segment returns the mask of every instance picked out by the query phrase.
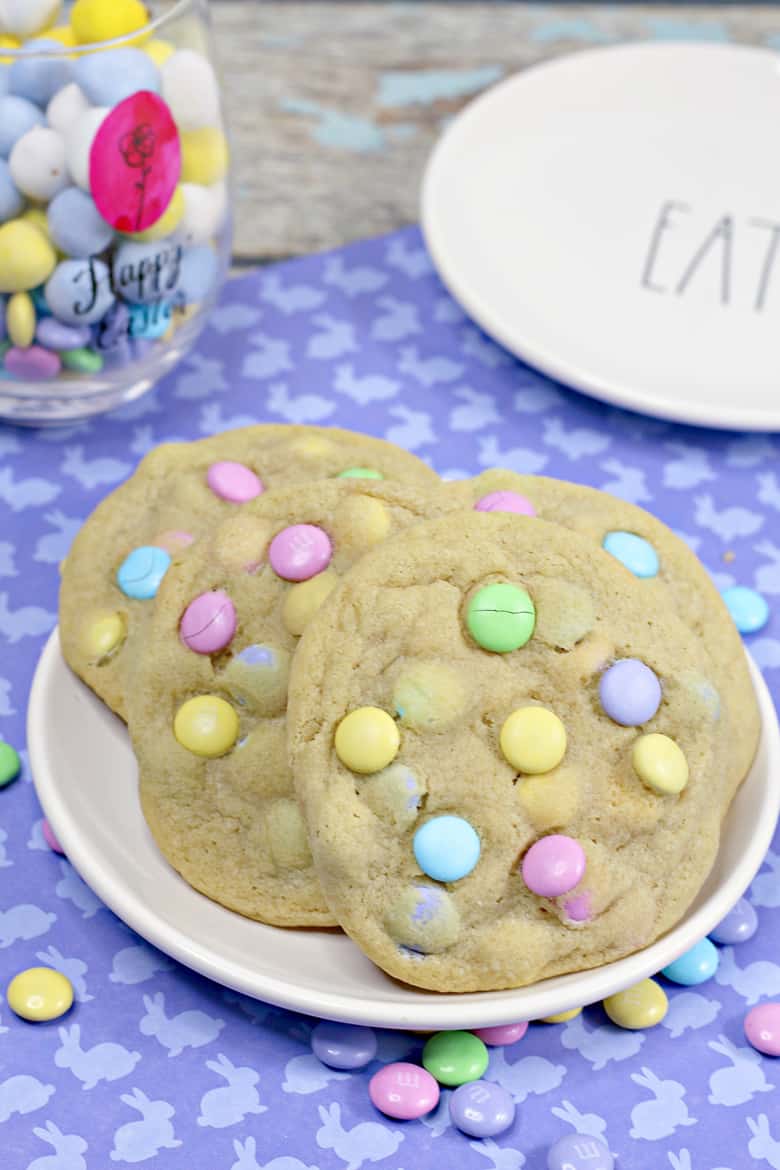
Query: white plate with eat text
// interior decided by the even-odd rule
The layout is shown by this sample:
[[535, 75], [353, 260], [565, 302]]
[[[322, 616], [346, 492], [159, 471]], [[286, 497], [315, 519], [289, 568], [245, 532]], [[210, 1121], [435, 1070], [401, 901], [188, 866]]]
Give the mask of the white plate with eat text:
[[517, 990], [457, 995], [420, 991], [392, 980], [370, 962], [347, 937], [337, 931], [280, 929], [256, 923], [215, 904], [188, 886], [159, 853], [143, 819], [137, 792], [137, 770], [126, 727], [67, 669], [56, 632], [50, 637], [35, 673], [28, 715], [28, 743], [33, 780], [45, 813], [76, 870], [114, 912], [143, 937], [184, 964], [226, 986], [280, 1006], [313, 1015], [390, 1028], [431, 1030], [483, 1027], [539, 1018], [597, 1001], [657, 972], [709, 932], [740, 897], [760, 866], [771, 841], [780, 806], [780, 735], [772, 701], [757, 668], [751, 668], [764, 723], [759, 753], [726, 818], [720, 851], [714, 868], [693, 906], [673, 930], [640, 952], [597, 969], [554, 978]]
[[780, 55], [748, 47], [681, 43], [631, 45], [591, 50], [537, 66], [496, 86], [470, 105], [449, 127], [432, 155], [422, 189], [423, 230], [435, 264], [453, 295], [484, 329], [520, 357], [571, 386], [612, 403], [660, 417], [708, 426], [760, 430], [780, 429], [780, 362], [777, 337], [780, 318], [780, 152], [771, 145], [780, 119]]

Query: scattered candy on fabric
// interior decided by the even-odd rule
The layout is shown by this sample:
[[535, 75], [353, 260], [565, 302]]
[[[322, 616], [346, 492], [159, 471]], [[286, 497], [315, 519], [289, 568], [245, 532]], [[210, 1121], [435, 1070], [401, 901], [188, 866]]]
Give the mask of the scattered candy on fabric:
[[557, 1141], [549, 1150], [547, 1156], [547, 1170], [614, 1170], [614, 1159], [607, 1145], [598, 1138], [575, 1133], [566, 1135]]
[[202, 594], [190, 602], [181, 619], [180, 626], [180, 636], [183, 643], [196, 653], [203, 654], [212, 654], [224, 649], [232, 640], [236, 631], [237, 619], [233, 602], [224, 590], [214, 590]]
[[642, 579], [648, 579], [657, 576], [660, 566], [657, 552], [646, 539], [627, 531], [610, 531], [604, 538], [602, 547], [620, 562], [635, 576]]
[[761, 594], [751, 588], [743, 586], [733, 586], [722, 590], [722, 597], [739, 632], [743, 634], [751, 634], [760, 630], [768, 623], [770, 612], [768, 602]]
[[758, 915], [752, 904], [744, 897], [739, 899], [731, 910], [709, 934], [709, 939], [719, 944], [734, 945], [747, 941], [754, 936], [758, 928]]
[[452, 1122], [462, 1133], [475, 1138], [487, 1138], [496, 1136], [508, 1130], [514, 1122], [516, 1110], [514, 1099], [507, 1090], [498, 1084], [482, 1080], [461, 1084], [453, 1093], [449, 1100], [449, 1111]]
[[519, 493], [508, 490], [501, 490], [486, 494], [473, 505], [475, 510], [485, 512], [507, 512], [520, 514], [532, 517], [536, 516], [536, 511], [532, 503], [524, 496]]
[[474, 641], [482, 648], [496, 653], [508, 653], [525, 645], [532, 636], [535, 624], [535, 608], [529, 594], [519, 586], [500, 582], [487, 585], [478, 590], [469, 602], [466, 615], [466, 625]]
[[668, 736], [656, 733], [641, 736], [635, 743], [632, 752], [632, 765], [638, 777], [649, 788], [662, 795], [675, 795], [680, 793], [688, 783], [689, 775], [688, 764], [684, 754], [678, 744]]
[[7, 742], [0, 740], [0, 788], [7, 786], [19, 776], [21, 769], [21, 761], [18, 752]]
[[622, 659], [610, 666], [602, 675], [599, 681], [599, 696], [604, 713], [615, 722], [624, 726], [636, 726], [646, 723], [656, 714], [662, 698], [661, 684], [653, 671], [639, 659]]
[[353, 710], [341, 720], [336, 730], [334, 744], [336, 753], [341, 762], [352, 771], [362, 774], [377, 772], [388, 766], [396, 756], [400, 746], [400, 735], [396, 723], [388, 713], [377, 707], [364, 707]]
[[428, 1040], [423, 1048], [422, 1061], [424, 1068], [441, 1084], [448, 1086], [457, 1086], [479, 1080], [487, 1069], [489, 1057], [486, 1045], [475, 1034], [465, 1031], [456, 1030], [437, 1033]]
[[603, 1003], [604, 1010], [612, 1022], [623, 1029], [640, 1030], [656, 1026], [664, 1019], [668, 1010], [668, 998], [662, 987], [654, 979], [644, 979], [638, 983], [605, 999]]
[[413, 840], [413, 849], [416, 861], [425, 874], [437, 881], [452, 882], [460, 880], [473, 870], [479, 859], [481, 848], [479, 835], [470, 823], [463, 818], [451, 815], [444, 815], [430, 819], [416, 830]]
[[377, 1034], [370, 1028], [329, 1021], [320, 1021], [312, 1030], [310, 1041], [313, 1054], [326, 1066], [340, 1070], [355, 1070], [365, 1067], [377, 1056]]
[[751, 1045], [761, 1053], [771, 1056], [780, 1056], [780, 1002], [770, 1002], [757, 1005], [750, 1010], [745, 1017], [744, 1024], [745, 1035]]
[[502, 725], [499, 741], [502, 753], [510, 765], [521, 773], [534, 774], [543, 774], [557, 767], [565, 755], [567, 742], [566, 730], [558, 716], [548, 709], [540, 706], [528, 706], [516, 710], [509, 715]]
[[378, 1110], [387, 1116], [402, 1120], [411, 1120], [419, 1118], [432, 1111], [438, 1103], [440, 1095], [439, 1085], [433, 1076], [423, 1068], [407, 1062], [397, 1062], [385, 1066], [370, 1079], [368, 1091], [371, 1101]]
[[196, 755], [208, 758], [216, 758], [225, 754], [233, 747], [238, 737], [239, 725], [238, 717], [232, 706], [225, 700], [215, 695], [200, 695], [186, 701], [177, 711], [174, 721], [174, 735], [181, 746]]
[[45, 967], [34, 967], [21, 972], [12, 979], [6, 991], [7, 1002], [16, 1015], [31, 1022], [40, 1022], [54, 1020], [66, 1014], [72, 1006], [74, 998], [73, 985], [61, 972]]
[[523, 878], [528, 889], [539, 896], [553, 898], [567, 893], [578, 885], [586, 870], [586, 855], [579, 842], [565, 835], [553, 834], [542, 838], [533, 844], [523, 858], [521, 869]]
[[265, 490], [260, 479], [251, 469], [240, 463], [229, 461], [221, 461], [211, 465], [207, 472], [206, 481], [210, 489], [221, 499], [234, 503], [242, 503], [257, 497]]
[[506, 1046], [516, 1043], [526, 1034], [528, 1027], [528, 1022], [520, 1022], [512, 1024], [473, 1029], [474, 1034], [490, 1047], [497, 1046]]
[[153, 546], [140, 546], [132, 551], [122, 563], [117, 572], [117, 582], [124, 595], [137, 600], [147, 600], [155, 597], [164, 576], [171, 563], [171, 556], [167, 551]]
[[662, 973], [669, 981], [687, 986], [694, 986], [707, 981], [715, 974], [719, 961], [719, 952], [709, 938], [704, 938], [677, 959], [663, 968]]
[[270, 544], [268, 552], [269, 563], [278, 576], [285, 580], [297, 582], [305, 581], [323, 571], [329, 565], [332, 555], [332, 544], [326, 532], [320, 527], [309, 524], [298, 524], [287, 527], [275, 535]]

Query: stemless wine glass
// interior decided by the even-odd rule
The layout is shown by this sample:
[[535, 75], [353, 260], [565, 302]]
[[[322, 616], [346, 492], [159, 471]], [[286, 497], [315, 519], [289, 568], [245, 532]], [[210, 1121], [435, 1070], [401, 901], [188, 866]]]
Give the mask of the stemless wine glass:
[[[111, 0], [90, 0], [59, 19], [63, 22], [15, 46], [13, 35], [0, 35], [0, 418], [26, 424], [62, 424], [118, 406], [143, 394], [190, 349], [202, 327], [228, 268], [232, 232], [228, 150], [219, 83], [214, 66], [207, 0], [182, 0], [127, 34], [106, 40], [126, 6]], [[53, 0], [41, 8], [55, 11], [60, 6]]]

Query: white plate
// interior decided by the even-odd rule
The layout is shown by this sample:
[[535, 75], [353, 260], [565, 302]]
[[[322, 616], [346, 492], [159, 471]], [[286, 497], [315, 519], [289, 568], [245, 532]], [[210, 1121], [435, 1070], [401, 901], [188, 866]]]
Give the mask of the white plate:
[[456, 118], [434, 151], [423, 183], [422, 218], [427, 245], [448, 288], [482, 327], [515, 353], [571, 386], [608, 401], [657, 416], [712, 426], [763, 430], [780, 429], [780, 403], [777, 322], [780, 311], [780, 152], [770, 146], [780, 118], [780, 56], [767, 50], [707, 44], [645, 44], [590, 50], [535, 67], [492, 88]]
[[371, 964], [346, 937], [335, 932], [286, 930], [257, 924], [221, 907], [192, 890], [161, 858], [146, 827], [137, 798], [136, 765], [125, 727], [66, 667], [55, 631], [44, 650], [33, 681], [28, 718], [28, 744], [34, 780], [43, 808], [74, 867], [111, 909], [143, 937], [183, 963], [225, 985], [261, 999], [305, 1013], [376, 1026], [429, 1029], [487, 1026], [544, 1016], [598, 1000], [658, 971], [706, 934], [724, 916], [752, 880], [769, 846], [780, 806], [780, 737], [772, 701], [758, 670], [752, 669], [765, 727], [757, 760], [730, 810], [717, 863], [695, 905], [673, 931], [643, 951], [599, 969], [556, 978], [516, 991], [447, 995], [412, 990], [392, 980]]

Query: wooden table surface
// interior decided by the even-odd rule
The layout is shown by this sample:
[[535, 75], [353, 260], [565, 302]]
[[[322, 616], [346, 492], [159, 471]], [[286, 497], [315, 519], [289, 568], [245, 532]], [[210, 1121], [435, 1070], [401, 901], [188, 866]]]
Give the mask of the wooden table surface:
[[707, 39], [780, 47], [780, 7], [754, 4], [693, 5], [510, 3], [355, 2], [266, 2], [262, 0], [214, 0], [211, 6], [234, 146], [237, 204], [236, 263], [247, 264], [333, 247], [350, 240], [387, 231], [416, 220], [419, 182], [429, 151], [448, 119], [485, 86], [537, 61], [577, 49], [635, 39]]

